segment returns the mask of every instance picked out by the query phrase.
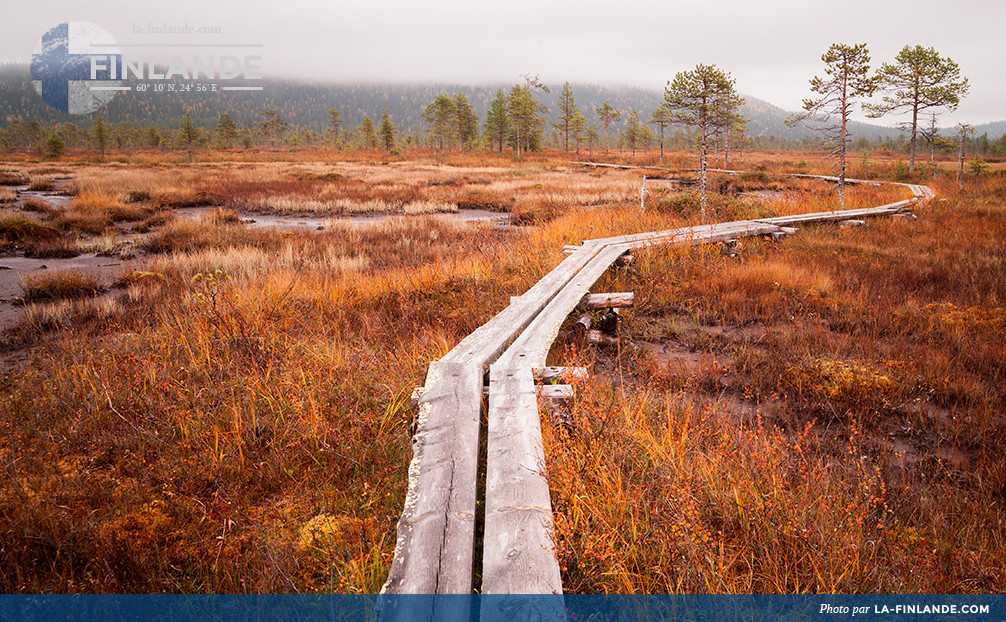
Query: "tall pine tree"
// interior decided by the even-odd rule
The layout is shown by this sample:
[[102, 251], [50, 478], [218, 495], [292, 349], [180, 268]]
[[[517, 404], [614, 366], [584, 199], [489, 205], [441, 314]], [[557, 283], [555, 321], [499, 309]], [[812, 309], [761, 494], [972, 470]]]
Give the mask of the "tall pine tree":
[[705, 218], [708, 203], [707, 194], [707, 170], [709, 138], [716, 128], [721, 127], [736, 115], [737, 108], [745, 101], [737, 95], [733, 80], [729, 74], [712, 65], [698, 64], [694, 70], [678, 73], [665, 89], [665, 102], [671, 122], [697, 128], [699, 132], [700, 172], [700, 208], [702, 217]]
[[484, 127], [484, 132], [487, 142], [491, 147], [494, 143], [501, 154], [502, 152], [504, 143], [510, 131], [510, 123], [507, 110], [507, 100], [505, 95], [503, 89], [498, 89], [494, 98], [491, 100]]
[[917, 45], [904, 47], [896, 57], [893, 64], [884, 63], [878, 71], [879, 87], [886, 92], [881, 104], [864, 104], [869, 116], [875, 118], [891, 113], [911, 112], [911, 120], [901, 124], [903, 128], [910, 131], [910, 155], [909, 172], [914, 174], [920, 112], [930, 109], [945, 108], [951, 112], [957, 109], [962, 97], [967, 95], [969, 88], [968, 79], [962, 78], [959, 66], [948, 57], [941, 57], [935, 49]]
[[850, 135], [848, 131], [848, 121], [857, 99], [871, 96], [877, 88], [879, 78], [870, 75], [870, 57], [866, 44], [847, 45], [835, 43], [821, 57], [825, 65], [825, 78], [815, 76], [811, 81], [811, 89], [819, 97], [803, 100], [804, 112], [787, 119], [789, 125], [810, 121], [814, 129], [822, 131], [833, 147], [833, 154], [839, 157], [838, 175], [839, 179], [838, 186], [839, 205], [844, 207], [846, 167], [846, 157]]

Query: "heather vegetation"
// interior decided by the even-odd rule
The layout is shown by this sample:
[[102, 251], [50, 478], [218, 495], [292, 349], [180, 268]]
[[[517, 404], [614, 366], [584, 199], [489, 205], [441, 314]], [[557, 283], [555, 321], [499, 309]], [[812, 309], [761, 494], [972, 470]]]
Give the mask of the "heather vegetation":
[[[682, 226], [700, 220], [694, 173], [680, 173], [680, 183], [649, 183], [646, 211], [639, 211], [640, 170], [588, 169], [551, 154], [514, 159], [483, 153], [411, 154], [409, 159], [280, 151], [200, 164], [123, 152], [124, 163], [10, 161], [1, 167], [11, 180], [48, 179], [74, 196], [67, 202], [12, 203], [0, 215], [0, 238], [8, 255], [47, 245], [137, 258], [107, 284], [86, 271], [59, 271], [23, 280], [21, 316], [3, 332], [4, 369], [0, 374], [0, 534], [0, 581], [10, 591], [252, 592], [377, 591], [388, 570], [411, 457], [409, 395], [434, 361], [559, 262], [563, 245], [601, 236]], [[899, 159], [850, 158], [850, 177], [925, 181], [943, 199], [918, 210], [919, 221], [875, 220], [865, 228], [807, 227], [785, 242], [745, 241], [735, 258], [714, 247], [651, 249], [598, 283], [598, 291], [636, 291], [637, 306], [625, 314], [619, 347], [590, 347], [571, 329], [560, 334], [552, 361], [591, 369], [561, 427], [546, 426], [546, 451], [564, 585], [567, 591], [1001, 591], [1003, 407], [1003, 215], [1006, 185], [998, 164], [958, 185], [947, 162], [938, 178], [907, 177]], [[786, 171], [829, 172], [817, 154], [745, 153], [740, 176], [709, 173], [709, 219], [723, 220], [833, 209], [838, 198], [827, 182], [786, 178]], [[504, 228], [436, 215], [406, 215], [410, 204], [496, 210], [532, 227]], [[306, 211], [331, 217], [321, 231], [256, 229], [244, 222], [250, 214]], [[865, 207], [905, 199], [903, 187], [859, 185], [847, 189], [846, 207]], [[362, 210], [395, 215], [363, 226], [336, 218]], [[693, 168], [694, 154], [668, 151], [666, 161]], [[654, 164], [660, 155], [655, 150], [637, 153], [636, 164]], [[203, 210], [196, 219], [176, 216], [181, 206]]]

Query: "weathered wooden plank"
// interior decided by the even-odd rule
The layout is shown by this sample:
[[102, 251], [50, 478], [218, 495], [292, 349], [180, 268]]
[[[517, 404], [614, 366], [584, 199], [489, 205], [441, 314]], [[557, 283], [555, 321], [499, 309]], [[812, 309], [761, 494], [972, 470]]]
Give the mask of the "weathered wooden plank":
[[546, 477], [536, 390], [530, 366], [509, 367], [493, 364], [490, 371], [489, 422], [488, 436], [482, 594], [537, 594], [562, 593], [561, 577], [552, 537], [553, 526], [548, 484]]
[[588, 294], [583, 297], [580, 304], [589, 309], [596, 309], [622, 307], [632, 307], [634, 304], [634, 292], [618, 292], [616, 293], [600, 293]]
[[574, 397], [574, 390], [572, 386], [563, 384], [546, 384], [544, 385], [536, 385], [537, 395], [544, 399], [558, 399], [556, 400], [571, 399]]
[[[480, 600], [479, 622], [572, 622], [575, 618], [571, 619], [567, 612], [564, 596], [560, 594], [537, 595], [533, 597], [526, 595], [484, 595]], [[600, 619], [593, 616], [587, 620]]]
[[572, 161], [569, 163], [600, 168], [609, 168], [627, 170], [641, 169], [644, 170], [658, 170], [667, 172], [673, 170], [666, 167], [661, 167], [645, 165], [623, 165], [582, 161]]
[[590, 343], [597, 345], [602, 345], [609, 346], [618, 344], [619, 340], [617, 336], [598, 330], [591, 330], [586, 333], [586, 340]]
[[876, 207], [851, 210], [842, 210], [775, 217], [760, 219], [756, 222], [779, 225], [783, 225], [812, 222], [820, 222], [851, 219], [860, 217], [892, 214], [902, 210], [915, 203], [917, 199], [908, 199], [903, 201]]
[[600, 245], [585, 243], [510, 305], [461, 341], [441, 360], [449, 362], [462, 362], [471, 361], [486, 365], [497, 358], [546, 305], [554, 294], [558, 291], [571, 279], [600, 251]]
[[472, 584], [479, 436], [483, 375], [480, 365], [436, 362], [430, 364], [424, 392], [420, 399], [406, 502], [398, 527], [395, 555], [383, 592], [398, 594], [463, 594], [472, 592]]
[[483, 594], [518, 593], [544, 594], [561, 592], [560, 572], [554, 550], [551, 510], [532, 367], [542, 367], [562, 320], [575, 308], [589, 288], [626, 249], [618, 245], [608, 245], [600, 252], [557, 293], [545, 308], [491, 367], [488, 420], [485, 543], [483, 558]]
[[762, 235], [778, 230], [776, 226], [769, 222], [761, 221], [739, 221], [687, 227], [677, 229], [605, 238], [591, 241], [600, 244], [625, 244], [627, 250], [658, 244], [689, 242], [693, 244], [699, 244], [714, 240], [718, 240], [747, 235]]
[[589, 374], [587, 369], [583, 367], [549, 366], [551, 367], [533, 368], [532, 373], [536, 381], [547, 382], [553, 381], [572, 382], [586, 382], [589, 378]]
[[[834, 176], [816, 175], [808, 174], [790, 174], [787, 176], [794, 178], [816, 179], [825, 181], [838, 182], [840, 177]], [[846, 178], [844, 183], [852, 185], [861, 184], [876, 186], [880, 186], [882, 183], [874, 180], [867, 180], [850, 178]]]
[[510, 366], [545, 367], [548, 352], [563, 322], [579, 303], [588, 290], [625, 250], [624, 245], [609, 245], [594, 257], [550, 302], [501, 357], [498, 362], [509, 362]]

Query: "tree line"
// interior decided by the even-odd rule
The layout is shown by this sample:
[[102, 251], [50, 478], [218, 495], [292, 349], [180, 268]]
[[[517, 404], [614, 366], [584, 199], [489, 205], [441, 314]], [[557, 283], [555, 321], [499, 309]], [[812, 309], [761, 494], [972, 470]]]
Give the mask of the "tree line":
[[[328, 129], [314, 129], [291, 124], [280, 108], [257, 111], [255, 122], [238, 124], [228, 112], [220, 112], [211, 127], [185, 114], [178, 128], [145, 126], [126, 121], [109, 124], [97, 113], [89, 130], [69, 121], [49, 125], [14, 117], [0, 133], [0, 145], [41, 149], [50, 157], [67, 147], [94, 146], [103, 152], [107, 147], [185, 148], [189, 153], [198, 148], [329, 146], [334, 148], [399, 150], [422, 145], [431, 146], [438, 152], [473, 149], [511, 150], [516, 158], [549, 146], [580, 157], [581, 150], [610, 152], [613, 147], [632, 152], [657, 145], [661, 162], [666, 149], [696, 148], [702, 172], [707, 168], [710, 153], [726, 166], [733, 151], [748, 148], [773, 149], [811, 149], [820, 146], [812, 140], [748, 135], [748, 119], [739, 112], [743, 103], [729, 74], [714, 66], [700, 64], [693, 70], [679, 73], [665, 85], [663, 100], [653, 110], [619, 109], [608, 100], [589, 107], [578, 105], [571, 85], [566, 81], [555, 100], [555, 121], [549, 122], [550, 109], [541, 99], [551, 90], [530, 74], [508, 89], [499, 88], [489, 101], [482, 100], [484, 120], [463, 91], [436, 93], [420, 115], [423, 128], [401, 133], [385, 105], [378, 124], [365, 113], [359, 125], [343, 123], [344, 112], [336, 107], [327, 108]], [[908, 152], [910, 173], [915, 171], [917, 153], [926, 145], [931, 156], [938, 150], [946, 153], [971, 135], [957, 128], [958, 140], [950, 140], [938, 130], [938, 113], [955, 110], [970, 88], [958, 65], [929, 47], [905, 46], [893, 61], [871, 71], [866, 45], [834, 44], [823, 56], [824, 76], [811, 79], [812, 97], [804, 101], [804, 110], [786, 121], [789, 126], [806, 125], [821, 133], [837, 158], [839, 178], [843, 178], [848, 150], [888, 149]], [[907, 112], [911, 118], [899, 125], [908, 137], [903, 143], [893, 138], [868, 139], [851, 135], [849, 118], [859, 102], [870, 117]], [[1006, 136], [994, 141], [985, 136], [970, 140], [970, 151], [985, 155], [1006, 154]], [[878, 103], [870, 99], [877, 93], [883, 95]]]

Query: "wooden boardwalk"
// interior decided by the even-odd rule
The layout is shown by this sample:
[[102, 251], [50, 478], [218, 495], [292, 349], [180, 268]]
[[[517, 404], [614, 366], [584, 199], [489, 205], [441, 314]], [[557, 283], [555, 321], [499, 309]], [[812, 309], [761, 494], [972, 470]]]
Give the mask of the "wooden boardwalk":
[[[407, 498], [399, 524], [394, 558], [383, 592], [390, 594], [561, 594], [562, 588], [552, 533], [552, 514], [542, 444], [537, 392], [532, 370], [545, 367], [547, 355], [562, 324], [604, 272], [628, 251], [658, 244], [701, 244], [746, 236], [790, 233], [792, 225], [901, 213], [915, 202], [935, 196], [927, 186], [900, 184], [911, 189], [914, 198], [874, 208], [827, 212], [705, 225], [585, 241], [522, 296], [512, 298], [510, 305], [466, 338], [441, 359], [431, 364], [419, 399], [413, 458], [410, 464]], [[481, 585], [474, 585], [479, 480], [478, 472], [483, 390], [488, 369], [488, 419]], [[443, 601], [430, 599], [413, 602], [408, 617], [449, 618], [464, 612], [433, 610]], [[431, 611], [417, 612], [414, 606], [427, 602]], [[382, 614], [386, 620], [397, 617], [392, 610]]]

